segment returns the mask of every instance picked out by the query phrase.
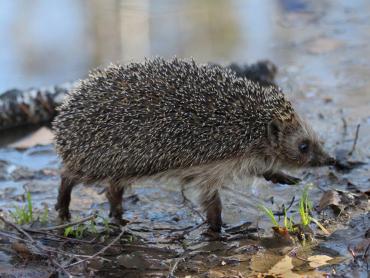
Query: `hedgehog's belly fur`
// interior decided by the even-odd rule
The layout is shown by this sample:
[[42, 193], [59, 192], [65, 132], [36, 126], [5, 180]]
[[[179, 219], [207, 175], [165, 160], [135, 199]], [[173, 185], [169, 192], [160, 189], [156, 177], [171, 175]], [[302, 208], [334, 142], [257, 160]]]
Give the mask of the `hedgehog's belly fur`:
[[248, 180], [249, 182], [251, 177], [261, 177], [265, 172], [276, 171], [279, 165], [273, 161], [267, 160], [262, 160], [256, 157], [247, 157], [243, 158], [239, 158], [224, 160], [206, 164], [185, 168], [173, 169], [161, 172], [150, 176], [125, 178], [120, 181], [119, 185], [123, 187], [134, 184], [143, 184], [147, 179], [163, 181], [164, 182], [173, 178], [179, 182], [179, 185], [196, 190], [201, 192], [201, 199], [210, 196], [224, 185], [235, 184], [246, 184]]

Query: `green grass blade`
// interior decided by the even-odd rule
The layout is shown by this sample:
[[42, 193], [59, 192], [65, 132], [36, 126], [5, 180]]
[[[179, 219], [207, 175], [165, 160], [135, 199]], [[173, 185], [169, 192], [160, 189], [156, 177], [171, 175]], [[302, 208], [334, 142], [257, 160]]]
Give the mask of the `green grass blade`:
[[277, 222], [273, 213], [272, 210], [262, 205], [258, 207], [268, 216], [275, 227], [279, 227], [279, 223]]
[[27, 193], [27, 198], [28, 214], [27, 216], [28, 222], [29, 223], [33, 221], [33, 209], [31, 195], [29, 191]]

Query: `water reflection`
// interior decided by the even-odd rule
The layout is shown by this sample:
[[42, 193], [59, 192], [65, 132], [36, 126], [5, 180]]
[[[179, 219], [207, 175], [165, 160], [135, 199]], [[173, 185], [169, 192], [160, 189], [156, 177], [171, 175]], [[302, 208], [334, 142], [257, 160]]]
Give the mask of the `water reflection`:
[[59, 83], [83, 77], [89, 68], [117, 61], [141, 60], [145, 57], [158, 55], [168, 57], [174, 56], [187, 57], [191, 56], [202, 62], [215, 61], [226, 62], [232, 60], [255, 60], [259, 58], [274, 57], [274, 47], [279, 31], [276, 27], [275, 22], [282, 10], [300, 10], [305, 8], [305, 3], [301, 0], [262, 1], [226, 0], [180, 0], [176, 1], [166, 0], [153, 1], [147, 0], [94, 0], [90, 1], [80, 0], [51, 1], [43, 0], [32, 1], [22, 0], [3, 0], [0, 4], [0, 36], [2, 42], [0, 46], [0, 91], [13, 87], [27, 87]]
[[[180, 57], [193, 57], [200, 62], [228, 62], [233, 61], [250, 62], [267, 57], [277, 63], [284, 73], [284, 78], [298, 73], [306, 80], [306, 84], [300, 79], [304, 92], [315, 96], [319, 90], [334, 92], [337, 86], [351, 88], [356, 85], [356, 91], [363, 95], [363, 90], [367, 85], [367, 77], [370, 72], [368, 62], [361, 57], [368, 57], [370, 33], [368, 26], [370, 19], [370, 2], [365, 0], [347, 1], [266, 0], [176, 0], [90, 0], [69, 0], [59, 1], [37, 0], [1, 0], [0, 5], [0, 92], [13, 87], [25, 88], [25, 87], [55, 84], [84, 77], [89, 69], [112, 62], [124, 62], [132, 60], [141, 60], [145, 57], [157, 55], [167, 57], [176, 55]], [[299, 96], [300, 90], [294, 92]]]
[[32, 1], [22, 0], [18, 1], [6, 0], [0, 2], [0, 36], [1, 40], [0, 49], [0, 91], [14, 86], [21, 87], [36, 86], [73, 79], [82, 74], [89, 65], [89, 49], [86, 45], [87, 38], [86, 23], [82, 1], [67, 0], [63, 1]]

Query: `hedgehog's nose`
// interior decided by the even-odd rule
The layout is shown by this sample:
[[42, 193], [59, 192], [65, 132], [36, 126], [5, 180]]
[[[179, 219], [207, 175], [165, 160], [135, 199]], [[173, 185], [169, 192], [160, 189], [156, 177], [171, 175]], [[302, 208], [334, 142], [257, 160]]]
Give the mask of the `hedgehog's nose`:
[[329, 165], [335, 165], [336, 163], [336, 159], [332, 157], [330, 157], [326, 160], [325, 165], [331, 166]]

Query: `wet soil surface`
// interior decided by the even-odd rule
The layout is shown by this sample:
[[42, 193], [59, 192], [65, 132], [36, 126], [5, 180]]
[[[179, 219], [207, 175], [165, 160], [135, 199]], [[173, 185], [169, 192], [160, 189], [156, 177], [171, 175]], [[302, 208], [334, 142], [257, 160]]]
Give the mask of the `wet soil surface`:
[[[93, 225], [90, 220], [85, 222], [83, 236], [72, 234], [65, 237], [65, 229], [56, 229], [45, 234], [30, 232], [33, 238], [54, 251], [50, 254], [67, 268], [68, 273], [101, 277], [108, 275], [115, 277], [167, 277], [170, 273], [179, 277], [190, 275], [197, 277], [248, 277], [259, 273], [280, 274], [286, 277], [298, 277], [302, 274], [321, 277], [324, 273], [366, 277], [368, 258], [366, 254], [370, 241], [369, 235], [370, 219], [368, 196], [368, 173], [365, 166], [345, 173], [332, 169], [323, 169], [315, 171], [306, 171], [300, 174], [305, 179], [298, 186], [274, 185], [264, 181], [257, 181], [250, 185], [246, 184], [229, 186], [223, 192], [225, 226], [220, 238], [206, 234], [207, 228], [197, 207], [189, 201], [194, 196], [188, 191], [185, 200], [174, 181], [163, 185], [153, 181], [135, 187], [125, 196], [125, 219], [130, 221], [117, 241], [101, 255], [74, 266], [68, 266], [85, 258], [69, 254], [93, 255], [116, 239], [121, 232], [119, 227], [113, 224], [108, 225], [108, 205], [100, 186], [79, 186], [73, 193], [71, 207], [74, 221], [98, 212], [99, 216]], [[32, 224], [23, 225], [24, 229], [38, 230], [59, 224], [53, 209], [59, 183], [59, 164], [52, 145], [30, 147], [23, 150], [7, 148], [1, 149], [0, 190], [1, 214], [10, 221], [16, 221], [9, 211], [14, 211], [16, 206], [25, 206], [26, 192], [31, 192], [34, 215]], [[10, 277], [47, 277], [56, 268], [31, 243], [19, 240], [20, 234], [6, 225], [1, 228], [0, 252], [1, 274]], [[331, 235], [326, 235], [312, 223], [311, 238], [303, 242], [293, 241], [289, 238], [277, 235], [271, 237], [271, 221], [256, 208], [259, 203], [271, 208], [279, 215], [284, 205], [289, 208], [289, 215], [297, 215], [298, 199], [305, 184], [309, 184], [309, 195], [315, 207], [313, 214], [329, 231]], [[47, 219], [43, 219], [45, 210], [49, 211]]]
[[[50, 142], [48, 126], [25, 131], [11, 131], [1, 134], [0, 163], [0, 215], [12, 223], [16, 222], [10, 212], [15, 212], [17, 206], [26, 206], [27, 192], [31, 192], [34, 222], [22, 226], [37, 244], [8, 225], [0, 221], [0, 277], [51, 277], [56, 269], [61, 276], [69, 274], [98, 277], [247, 277], [291, 277], [312, 276], [367, 277], [369, 269], [370, 219], [369, 206], [370, 174], [370, 92], [369, 31], [370, 13], [365, 9], [355, 9], [345, 1], [330, 4], [325, 1], [309, 4], [302, 0], [302, 5], [275, 15], [278, 40], [271, 41], [273, 53], [272, 58], [279, 66], [279, 83], [300, 112], [309, 120], [325, 142], [325, 147], [341, 161], [336, 167], [304, 170], [295, 174], [303, 179], [298, 185], [282, 185], [260, 180], [229, 185], [222, 192], [224, 227], [220, 238], [205, 233], [207, 229], [192, 192], [186, 192], [186, 200], [175, 181], [162, 182], [150, 181], [133, 187], [126, 195], [124, 216], [130, 223], [123, 228], [109, 223], [108, 204], [100, 186], [78, 186], [73, 192], [71, 205], [73, 221], [99, 213], [94, 223], [86, 220], [81, 236], [76, 231], [80, 225], [73, 226], [74, 231], [68, 234], [65, 228], [39, 233], [29, 231], [59, 225], [54, 208], [59, 181], [60, 162]], [[284, 208], [299, 222], [298, 208], [300, 195], [306, 186], [313, 205], [312, 215], [329, 231], [327, 235], [313, 223], [310, 224], [309, 239], [299, 242], [280, 234], [273, 234], [271, 221], [257, 206], [262, 205], [273, 210], [282, 223]], [[110, 243], [110, 247], [96, 254]]]

